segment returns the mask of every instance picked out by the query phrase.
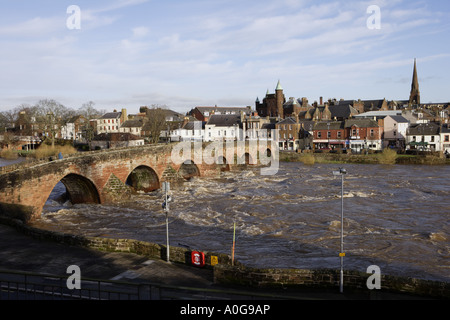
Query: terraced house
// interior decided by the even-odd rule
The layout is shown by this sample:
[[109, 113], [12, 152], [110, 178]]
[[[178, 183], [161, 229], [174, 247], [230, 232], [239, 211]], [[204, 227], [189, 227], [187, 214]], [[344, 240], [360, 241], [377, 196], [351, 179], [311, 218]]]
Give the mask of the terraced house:
[[349, 149], [354, 153], [359, 153], [371, 150], [378, 151], [382, 149], [382, 138], [383, 128], [374, 119], [349, 119], [344, 121], [339, 121], [317, 122], [314, 126], [314, 137], [313, 144], [315, 150], [328, 150]]

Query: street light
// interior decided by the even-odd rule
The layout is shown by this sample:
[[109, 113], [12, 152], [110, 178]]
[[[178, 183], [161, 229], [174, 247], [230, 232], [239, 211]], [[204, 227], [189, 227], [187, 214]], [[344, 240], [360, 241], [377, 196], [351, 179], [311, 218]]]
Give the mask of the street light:
[[162, 207], [166, 215], [166, 248], [167, 246], [166, 252], [167, 262], [169, 263], [170, 248], [169, 247], [169, 236], [168, 223], [169, 203], [172, 202], [172, 198], [168, 193], [170, 190], [170, 183], [168, 182], [163, 182], [163, 189], [165, 192], [165, 200], [162, 205]]
[[340, 253], [339, 253], [341, 265], [340, 276], [340, 291], [342, 294], [343, 290], [343, 259], [345, 255], [343, 245], [344, 247], [343, 240], [343, 216], [344, 212], [343, 207], [343, 193], [344, 179], [344, 175], [348, 173], [347, 172], [345, 168], [341, 168], [338, 170], [333, 171], [333, 175], [336, 176], [341, 176], [341, 234]]

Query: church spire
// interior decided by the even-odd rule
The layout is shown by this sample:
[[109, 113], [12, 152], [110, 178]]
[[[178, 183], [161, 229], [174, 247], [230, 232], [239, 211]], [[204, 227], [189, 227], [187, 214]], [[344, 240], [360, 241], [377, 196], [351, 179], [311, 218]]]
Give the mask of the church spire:
[[420, 95], [418, 77], [417, 73], [417, 69], [416, 58], [414, 61], [414, 66], [413, 77], [412, 81], [410, 97], [409, 102], [409, 106], [415, 105], [419, 105], [420, 103]]
[[277, 84], [276, 90], [283, 90], [283, 88], [282, 88], [280, 80], [279, 80]]

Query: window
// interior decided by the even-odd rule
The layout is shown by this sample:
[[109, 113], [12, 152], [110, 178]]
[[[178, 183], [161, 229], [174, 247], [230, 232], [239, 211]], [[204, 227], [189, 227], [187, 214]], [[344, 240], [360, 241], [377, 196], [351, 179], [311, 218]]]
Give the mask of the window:
[[435, 136], [432, 136], [431, 138], [431, 142], [435, 142]]
[[450, 136], [449, 135], [445, 135], [444, 137], [444, 141], [446, 142], [450, 142]]
[[327, 138], [330, 139], [331, 137], [331, 133], [329, 130], [327, 133]]
[[321, 135], [322, 137], [320, 130], [317, 134], [317, 137], [320, 138], [321, 138]]
[[397, 135], [397, 131], [395, 129], [393, 132], [394, 137], [395, 136]]
[[374, 135], [374, 129], [370, 129], [370, 136], [373, 137]]
[[337, 133], [337, 137], [339, 140], [342, 136], [342, 135], [341, 131], [338, 131]]

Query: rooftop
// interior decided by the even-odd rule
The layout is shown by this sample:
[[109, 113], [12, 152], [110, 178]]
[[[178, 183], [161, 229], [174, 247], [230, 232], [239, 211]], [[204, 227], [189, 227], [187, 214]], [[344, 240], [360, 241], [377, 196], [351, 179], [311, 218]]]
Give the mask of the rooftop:
[[239, 115], [233, 114], [218, 115], [214, 114], [210, 118], [207, 124], [209, 125], [222, 126], [227, 127], [225, 126], [230, 126], [239, 125], [241, 122], [241, 117], [239, 113]]

